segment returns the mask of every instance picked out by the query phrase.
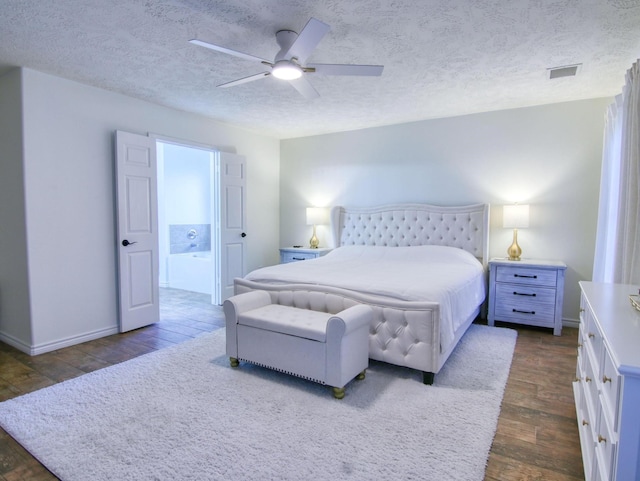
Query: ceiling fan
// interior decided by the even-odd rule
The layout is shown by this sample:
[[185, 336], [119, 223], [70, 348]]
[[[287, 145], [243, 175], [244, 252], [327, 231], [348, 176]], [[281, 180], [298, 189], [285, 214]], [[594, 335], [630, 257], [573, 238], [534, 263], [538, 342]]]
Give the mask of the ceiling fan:
[[190, 43], [248, 60], [259, 62], [270, 67], [270, 70], [219, 85], [218, 87], [226, 88], [261, 79], [271, 75], [277, 78], [288, 81], [300, 94], [307, 98], [315, 98], [320, 96], [316, 90], [306, 78], [306, 74], [360, 76], [381, 76], [384, 67], [379, 65], [322, 64], [305, 64], [307, 59], [330, 29], [328, 25], [312, 17], [299, 34], [290, 30], [281, 30], [276, 33], [276, 40], [281, 49], [276, 55], [273, 62], [269, 60], [203, 41], [198, 39], [191, 39]]

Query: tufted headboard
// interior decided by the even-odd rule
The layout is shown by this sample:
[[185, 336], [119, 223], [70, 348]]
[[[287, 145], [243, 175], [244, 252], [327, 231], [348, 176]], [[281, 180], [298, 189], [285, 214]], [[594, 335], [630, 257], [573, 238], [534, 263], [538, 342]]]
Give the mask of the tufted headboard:
[[368, 208], [347, 208], [336, 206], [331, 209], [331, 224], [334, 246], [356, 245], [393, 246], [442, 245], [461, 248], [473, 254], [486, 268], [488, 261], [489, 214], [489, 204], [478, 204], [462, 206], [438, 206], [426, 204], [395, 204]]

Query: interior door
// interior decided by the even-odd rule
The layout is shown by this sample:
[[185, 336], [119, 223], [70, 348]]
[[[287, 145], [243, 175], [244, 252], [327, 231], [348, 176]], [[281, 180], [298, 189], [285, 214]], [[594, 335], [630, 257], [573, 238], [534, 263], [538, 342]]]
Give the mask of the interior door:
[[234, 278], [244, 276], [245, 272], [246, 239], [247, 235], [246, 228], [246, 162], [244, 156], [220, 152], [219, 157], [220, 187], [220, 243], [219, 258], [216, 264], [221, 267], [219, 277], [221, 285], [221, 302], [234, 294], [234, 287], [233, 282]]
[[157, 165], [155, 140], [148, 137], [124, 132], [116, 131], [116, 191], [117, 213], [117, 238], [119, 289], [119, 332], [124, 332], [148, 325], [159, 321], [159, 260], [157, 208]]

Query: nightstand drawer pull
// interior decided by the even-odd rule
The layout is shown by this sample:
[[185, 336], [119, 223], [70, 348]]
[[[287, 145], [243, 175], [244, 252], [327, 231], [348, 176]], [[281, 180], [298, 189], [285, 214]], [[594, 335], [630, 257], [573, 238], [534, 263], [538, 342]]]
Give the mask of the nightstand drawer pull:
[[528, 275], [514, 274], [514, 277], [519, 278], [524, 278], [537, 279], [538, 276], [536, 275]]
[[301, 257], [292, 257], [292, 260], [300, 261], [303, 260], [307, 260], [307, 258]]
[[522, 293], [514, 291], [513, 294], [514, 295], [525, 296], [532, 297], [536, 297], [536, 293]]
[[513, 312], [524, 314], [530, 314], [535, 315], [535, 311], [525, 311], [516, 309], [512, 309], [512, 313]]

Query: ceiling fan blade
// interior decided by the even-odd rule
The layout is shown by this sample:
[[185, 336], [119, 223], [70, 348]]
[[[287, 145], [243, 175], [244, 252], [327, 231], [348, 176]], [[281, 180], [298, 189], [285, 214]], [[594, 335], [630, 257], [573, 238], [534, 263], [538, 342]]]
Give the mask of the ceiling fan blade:
[[360, 65], [338, 64], [307, 64], [305, 68], [310, 68], [315, 69], [315, 74], [328, 75], [364, 76], [379, 76], [382, 74], [384, 66], [374, 65]]
[[330, 26], [312, 17], [305, 26], [289, 49], [286, 56], [290, 58], [294, 57], [298, 59], [298, 63], [303, 64], [329, 30], [330, 30]]
[[263, 72], [258, 74], [232, 81], [222, 84], [221, 84], [216, 87], [225, 88], [230, 87], [258, 80], [265, 77], [270, 75], [270, 72]]
[[271, 61], [255, 56], [241, 52], [221, 46], [209, 43], [197, 39], [193, 39], [188, 41], [195, 45], [201, 46], [206, 48], [224, 53], [251, 61], [266, 62], [267, 64], [271, 64]]
[[319, 97], [320, 95], [304, 76], [294, 80], [290, 80], [289, 83], [302, 95], [307, 99], [311, 99]]

